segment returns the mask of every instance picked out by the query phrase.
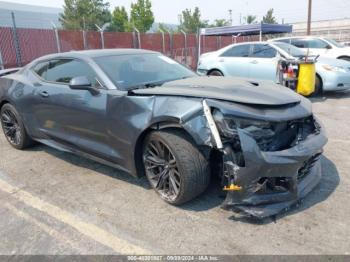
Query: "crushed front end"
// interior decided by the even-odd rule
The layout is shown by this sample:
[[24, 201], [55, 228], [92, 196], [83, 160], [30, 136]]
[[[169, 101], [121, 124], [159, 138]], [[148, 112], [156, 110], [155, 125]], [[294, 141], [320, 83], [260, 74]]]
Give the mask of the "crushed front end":
[[227, 193], [223, 208], [238, 210], [247, 215], [262, 218], [274, 215], [286, 209], [308, 194], [318, 183], [321, 178], [321, 165], [319, 160], [327, 140], [324, 129], [319, 122], [312, 114], [308, 101], [302, 100], [300, 104], [272, 107], [239, 105], [208, 101], [213, 119], [220, 138], [218, 149], [222, 156], [222, 178], [224, 189]]

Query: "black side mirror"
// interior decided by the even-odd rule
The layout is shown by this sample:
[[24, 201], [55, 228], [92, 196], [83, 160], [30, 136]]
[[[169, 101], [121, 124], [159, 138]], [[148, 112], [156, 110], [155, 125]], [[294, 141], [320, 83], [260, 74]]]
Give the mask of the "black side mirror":
[[97, 95], [101, 92], [97, 88], [93, 87], [91, 83], [86, 76], [77, 76], [79, 77], [75, 77], [70, 80], [69, 87], [74, 90], [85, 90], [89, 91], [92, 95]]
[[332, 46], [331, 45], [327, 45], [326, 48], [327, 49], [332, 49]]

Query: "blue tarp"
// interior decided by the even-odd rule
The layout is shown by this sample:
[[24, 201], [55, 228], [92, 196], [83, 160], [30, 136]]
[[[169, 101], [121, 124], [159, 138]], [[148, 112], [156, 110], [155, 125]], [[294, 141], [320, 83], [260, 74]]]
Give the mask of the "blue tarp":
[[239, 35], [237, 34], [246, 35], [253, 35], [260, 34], [260, 32], [263, 34], [287, 33], [292, 33], [292, 25], [278, 24], [268, 24], [260, 23], [258, 24], [252, 24], [236, 26], [229, 26], [210, 28], [205, 28], [201, 29], [201, 35], [211, 35], [215, 36], [222, 35]]

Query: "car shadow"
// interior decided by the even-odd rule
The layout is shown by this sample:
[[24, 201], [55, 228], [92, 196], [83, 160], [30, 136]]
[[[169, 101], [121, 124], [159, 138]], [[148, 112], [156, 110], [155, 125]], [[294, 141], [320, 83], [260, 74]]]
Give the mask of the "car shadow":
[[[227, 211], [228, 217], [233, 221], [238, 221], [255, 224], [262, 224], [260, 225], [271, 223], [281, 218], [303, 211], [327, 199], [337, 187], [340, 181], [337, 169], [333, 162], [324, 156], [321, 158], [322, 172], [322, 178], [320, 184], [307, 196], [299, 204], [292, 207], [287, 211], [276, 216], [263, 219], [259, 219], [251, 217], [242, 216], [236, 213], [231, 216], [231, 211]], [[136, 178], [125, 172], [119, 170], [73, 154], [59, 151], [44, 145], [38, 145], [32, 148], [26, 150], [31, 151], [43, 151], [73, 165], [92, 170], [107, 176], [124, 181], [143, 188], [147, 190], [152, 190], [145, 176], [140, 178]], [[195, 199], [177, 207], [180, 209], [200, 212], [209, 210], [218, 207], [225, 199], [219, 177], [212, 177], [210, 185], [206, 191]]]
[[151, 189], [146, 177], [137, 178], [123, 171], [97, 162], [77, 155], [72, 153], [64, 152], [58, 150], [47, 146], [42, 144], [39, 144], [31, 148], [27, 149], [27, 151], [43, 151], [53, 156], [71, 164], [82, 168], [91, 170], [110, 177], [130, 183], [134, 185], [142, 187], [146, 189]]
[[[145, 176], [138, 178], [134, 177], [127, 173], [117, 169], [80, 156], [76, 155], [72, 153], [64, 152], [58, 150], [42, 144], [39, 144], [31, 148], [27, 149], [27, 151], [43, 151], [53, 156], [71, 164], [85, 169], [89, 169], [107, 176], [130, 183], [134, 185], [139, 186], [147, 190], [153, 190]], [[218, 206], [223, 202], [224, 198], [222, 192], [220, 183], [219, 178], [212, 177], [210, 185], [205, 192], [193, 200], [189, 202], [177, 207], [185, 210], [204, 211], [214, 208]]]
[[236, 216], [234, 215], [230, 217], [231, 220], [254, 224], [259, 225], [263, 225], [275, 222], [279, 219], [301, 212], [322, 202], [326, 200], [335, 190], [340, 183], [340, 179], [338, 171], [334, 163], [326, 157], [322, 155], [321, 159], [322, 173], [322, 178], [320, 182], [310, 194], [296, 204], [292, 206], [286, 211], [279, 214], [275, 216], [263, 219], [259, 219], [252, 217]]
[[349, 98], [350, 96], [350, 90], [345, 90], [347, 91], [340, 91], [326, 92], [321, 95], [317, 95], [309, 97], [309, 99], [312, 103], [317, 102], [321, 102], [325, 101], [329, 99], [340, 99]]

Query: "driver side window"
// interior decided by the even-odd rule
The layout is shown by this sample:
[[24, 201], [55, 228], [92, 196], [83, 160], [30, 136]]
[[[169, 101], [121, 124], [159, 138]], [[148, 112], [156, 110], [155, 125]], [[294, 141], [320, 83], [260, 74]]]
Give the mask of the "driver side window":
[[49, 61], [37, 64], [33, 69], [40, 77], [47, 81], [62, 84], [69, 84], [72, 78], [80, 76], [86, 76], [94, 87], [100, 87], [99, 83], [97, 80], [97, 76], [95, 73], [85, 62], [74, 59], [54, 59]]

